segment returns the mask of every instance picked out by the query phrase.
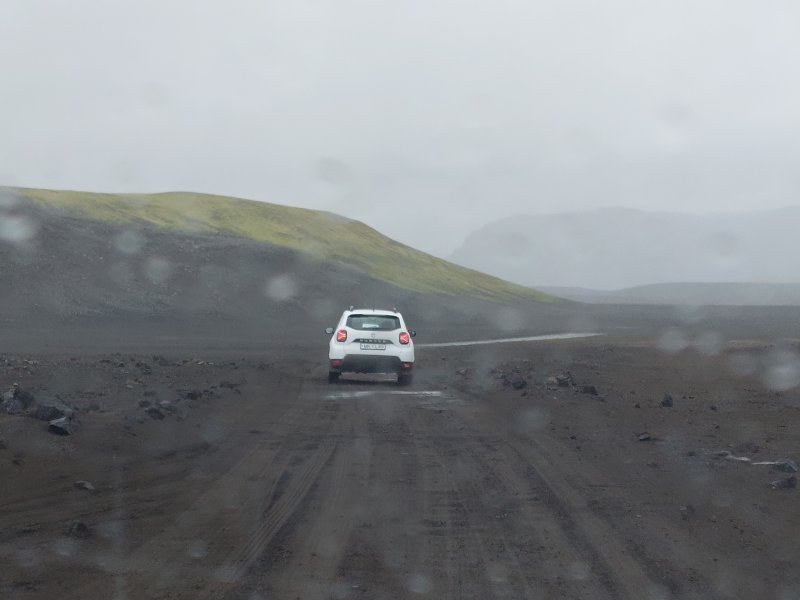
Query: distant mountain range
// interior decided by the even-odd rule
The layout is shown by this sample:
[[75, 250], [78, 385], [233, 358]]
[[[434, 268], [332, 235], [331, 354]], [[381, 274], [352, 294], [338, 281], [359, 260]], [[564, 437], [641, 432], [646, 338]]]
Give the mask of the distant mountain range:
[[[663, 301], [667, 303], [692, 297], [745, 303], [800, 303], [800, 286], [763, 284], [800, 284], [800, 206], [776, 210], [722, 214], [695, 215], [614, 208], [541, 216], [518, 216], [494, 222], [471, 234], [451, 258], [454, 262], [519, 284], [549, 291], [569, 298], [593, 301]], [[692, 283], [751, 284], [743, 287], [727, 285], [710, 287], [686, 285]], [[686, 282], [665, 287], [651, 284]], [[595, 290], [625, 290], [612, 293]]]

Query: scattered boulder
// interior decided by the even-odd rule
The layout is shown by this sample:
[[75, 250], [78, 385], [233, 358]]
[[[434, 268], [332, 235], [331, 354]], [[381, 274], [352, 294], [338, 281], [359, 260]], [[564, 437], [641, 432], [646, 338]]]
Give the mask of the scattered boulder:
[[187, 399], [192, 400], [197, 400], [201, 398], [202, 396], [202, 392], [198, 390], [192, 390], [188, 392], [187, 392], [185, 396]]
[[511, 386], [512, 384], [513, 389], [518, 390], [524, 389], [527, 385], [527, 381], [525, 379], [521, 378], [517, 378], [517, 379], [512, 380]]
[[798, 465], [793, 461], [789, 459], [779, 459], [774, 462], [773, 468], [778, 471], [789, 473], [798, 473]]
[[74, 482], [74, 488], [92, 492], [94, 492], [96, 488], [90, 482], [83, 480]]
[[669, 394], [665, 394], [662, 400], [661, 401], [661, 406], [664, 407], [668, 407], [670, 408], [674, 406], [674, 402], [672, 396]]
[[598, 392], [595, 386], [591, 385], [582, 385], [576, 389], [581, 393], [588, 394], [593, 396], [597, 396]]
[[74, 411], [72, 408], [57, 400], [47, 400], [37, 404], [30, 413], [33, 418], [44, 421], [51, 421], [65, 417], [72, 418]]
[[47, 430], [58, 435], [71, 435], [73, 431], [73, 426], [71, 417], [65, 417], [58, 418], [50, 421]]
[[556, 384], [560, 387], [568, 387], [574, 384], [572, 376], [569, 372], [560, 375], [556, 375], [555, 378]]
[[680, 512], [682, 520], [688, 520], [692, 518], [695, 514], [695, 508], [691, 505], [685, 505], [680, 507]]
[[152, 419], [159, 420], [163, 420], [166, 416], [159, 406], [149, 406], [145, 411]]
[[15, 383], [7, 392], [3, 393], [0, 402], [0, 411], [10, 414], [20, 414], [25, 412], [34, 404], [35, 400], [34, 396], [29, 392], [20, 387]]
[[794, 475], [787, 478], [781, 479], [771, 482], [770, 487], [776, 490], [782, 490], [795, 489], [797, 486], [797, 479]]
[[80, 539], [86, 539], [91, 537], [91, 531], [85, 523], [81, 521], [74, 521], [70, 526], [67, 532], [68, 536]]
[[637, 440], [641, 442], [652, 441], [652, 439], [651, 435], [647, 432], [643, 432], [637, 436]]

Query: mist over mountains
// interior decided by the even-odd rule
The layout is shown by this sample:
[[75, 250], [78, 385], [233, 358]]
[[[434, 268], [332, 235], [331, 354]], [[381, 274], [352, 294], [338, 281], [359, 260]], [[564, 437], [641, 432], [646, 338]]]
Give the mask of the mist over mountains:
[[798, 249], [798, 232], [800, 228], [800, 206], [768, 211], [699, 215], [642, 211], [633, 209], [613, 208], [540, 216], [516, 216], [496, 221], [471, 234], [451, 258], [455, 262], [523, 285], [541, 288], [590, 288], [596, 290], [613, 290], [660, 283], [800, 283], [800, 253]]

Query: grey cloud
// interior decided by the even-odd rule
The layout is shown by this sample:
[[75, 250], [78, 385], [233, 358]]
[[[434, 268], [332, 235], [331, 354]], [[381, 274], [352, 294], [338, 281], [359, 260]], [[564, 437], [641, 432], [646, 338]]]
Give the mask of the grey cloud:
[[[0, 98], [0, 179], [3, 184], [119, 191], [198, 190], [331, 210], [365, 221], [404, 242], [445, 256], [470, 232], [499, 217], [610, 205], [698, 211], [781, 206], [797, 202], [800, 126], [800, 85], [792, 75], [800, 57], [800, 5], [773, 1], [768, 9], [754, 2], [532, 2], [308, 0], [290, 2], [178, 0], [141, 2], [10, 0], [0, 6], [0, 62], [4, 92]], [[319, 165], [338, 165], [335, 178]]]

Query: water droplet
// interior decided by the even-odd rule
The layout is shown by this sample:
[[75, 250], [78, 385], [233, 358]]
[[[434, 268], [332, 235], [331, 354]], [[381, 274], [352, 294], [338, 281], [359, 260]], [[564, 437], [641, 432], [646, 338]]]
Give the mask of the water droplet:
[[21, 244], [26, 242], [33, 238], [36, 232], [36, 225], [34, 221], [28, 217], [21, 215], [4, 215], [0, 223], [0, 241], [5, 241], [14, 244]]
[[589, 577], [590, 573], [590, 569], [587, 564], [582, 562], [577, 561], [571, 563], [568, 568], [568, 576], [572, 579], [578, 581], [584, 581]]
[[0, 190], [0, 208], [10, 208], [17, 205], [20, 201], [17, 195], [9, 192]]
[[432, 589], [432, 584], [429, 577], [421, 574], [413, 574], [408, 579], [407, 584], [410, 591], [421, 594], [428, 594]]
[[780, 590], [777, 596], [778, 600], [800, 600], [800, 592], [792, 589], [786, 589]]
[[540, 408], [533, 408], [519, 413], [514, 426], [518, 433], [527, 434], [531, 434], [537, 431], [544, 429], [550, 421], [549, 413], [545, 410]]
[[676, 354], [682, 351], [688, 347], [689, 343], [685, 334], [680, 329], [671, 328], [663, 333], [657, 342], [657, 347], [663, 352], [667, 354]]
[[663, 586], [659, 584], [653, 584], [649, 591], [648, 598], [650, 600], [669, 600], [670, 596], [668, 589]]
[[519, 330], [523, 324], [523, 319], [520, 311], [509, 307], [507, 307], [493, 313], [494, 319], [496, 324], [499, 329], [505, 332], [509, 332]]
[[784, 350], [776, 350], [771, 353], [767, 359], [763, 379], [766, 386], [773, 391], [785, 391], [800, 385], [800, 360], [795, 353]]
[[192, 558], [197, 559], [204, 558], [208, 553], [208, 544], [201, 540], [196, 540], [192, 542], [188, 549], [188, 555]]
[[144, 268], [144, 272], [147, 278], [154, 284], [164, 284], [169, 278], [172, 271], [172, 266], [167, 259], [160, 257], [149, 257], [145, 263]]
[[127, 254], [135, 254], [139, 252], [144, 245], [144, 237], [138, 232], [131, 230], [127, 230], [118, 234], [114, 239], [114, 246], [121, 252]]
[[702, 334], [695, 340], [693, 345], [696, 350], [701, 354], [709, 357], [718, 355], [721, 351], [723, 343], [722, 337], [719, 333], [709, 331]]
[[265, 293], [267, 297], [276, 302], [284, 302], [293, 298], [297, 293], [297, 286], [292, 277], [288, 275], [281, 275], [273, 278], [268, 281], [265, 286]]

